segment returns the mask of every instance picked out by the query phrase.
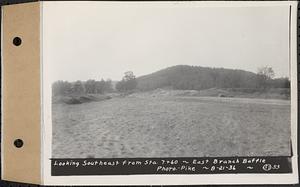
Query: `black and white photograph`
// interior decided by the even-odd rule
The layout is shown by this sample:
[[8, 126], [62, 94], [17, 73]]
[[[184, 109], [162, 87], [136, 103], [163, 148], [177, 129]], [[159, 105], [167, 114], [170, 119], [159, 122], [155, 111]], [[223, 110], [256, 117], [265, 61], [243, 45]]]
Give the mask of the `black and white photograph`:
[[43, 61], [47, 66], [48, 79], [51, 84], [51, 118], [52, 122], [51, 157], [56, 159], [75, 158], [81, 159], [156, 158], [263, 157], [290, 157], [294, 154], [292, 149], [291, 110], [291, 87], [292, 83], [291, 64], [291, 6], [227, 6], [202, 6], [196, 3], [168, 3], [164, 2], [158, 3], [149, 2], [139, 3], [72, 3], [68, 4], [68, 14], [64, 6], [55, 6], [50, 3], [43, 8], [45, 12], [53, 12], [50, 17], [45, 13], [44, 18]]
[[[288, 27], [281, 27], [289, 24], [287, 9], [271, 7], [266, 14], [263, 8], [218, 8], [204, 9], [164, 8], [155, 10], [155, 16], [150, 9], [141, 7], [135, 10], [125, 9], [117, 14], [108, 10], [106, 17], [94, 17], [94, 22], [83, 20], [89, 16], [81, 17], [70, 13], [57, 24], [55, 29], [71, 29], [66, 32], [55, 32], [56, 54], [51, 57], [55, 67], [54, 75], [57, 79], [52, 86], [53, 158], [81, 158], [150, 157], [263, 156], [287, 156], [291, 155], [290, 138], [290, 85], [288, 41]], [[72, 33], [70, 37], [62, 35]], [[110, 27], [104, 24], [109, 21]], [[96, 13], [92, 9], [90, 14]], [[77, 28], [80, 21], [81, 27]]]

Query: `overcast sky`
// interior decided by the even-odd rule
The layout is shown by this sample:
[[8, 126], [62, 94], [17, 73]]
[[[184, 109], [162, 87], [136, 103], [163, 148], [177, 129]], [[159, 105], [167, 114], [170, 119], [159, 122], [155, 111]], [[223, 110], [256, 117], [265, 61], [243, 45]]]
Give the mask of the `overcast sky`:
[[148, 74], [164, 68], [180, 64], [210, 67], [220, 67], [246, 70], [256, 72], [258, 67], [267, 65], [273, 67], [276, 77], [289, 76], [288, 49], [288, 6], [252, 7], [208, 7], [204, 8], [188, 3], [117, 3], [89, 2], [44, 2], [43, 10], [43, 62], [47, 64], [47, 71], [51, 72], [51, 81], [62, 80], [74, 81], [79, 80], [107, 78], [120, 81], [125, 71], [133, 71], [136, 76]]

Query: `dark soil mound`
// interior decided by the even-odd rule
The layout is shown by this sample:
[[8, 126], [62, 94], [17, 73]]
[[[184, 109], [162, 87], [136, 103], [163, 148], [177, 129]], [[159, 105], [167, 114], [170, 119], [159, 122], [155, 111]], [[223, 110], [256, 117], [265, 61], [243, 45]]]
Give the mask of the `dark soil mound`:
[[73, 98], [68, 98], [70, 99], [65, 99], [63, 102], [67, 104], [81, 104], [82, 103], [79, 99]]

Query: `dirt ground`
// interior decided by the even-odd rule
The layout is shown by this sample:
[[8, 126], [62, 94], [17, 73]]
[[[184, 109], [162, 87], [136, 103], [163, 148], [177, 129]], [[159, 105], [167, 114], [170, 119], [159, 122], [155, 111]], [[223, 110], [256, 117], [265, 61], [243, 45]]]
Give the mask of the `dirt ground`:
[[64, 104], [53, 104], [53, 145], [52, 150], [53, 158], [92, 158], [151, 157], [194, 157], [217, 156], [285, 156], [290, 155], [290, 101], [286, 100], [247, 99], [241, 98], [201, 97], [180, 97], [176, 96], [156, 97], [142, 97], [132, 96], [113, 98], [109, 100], [72, 105]]

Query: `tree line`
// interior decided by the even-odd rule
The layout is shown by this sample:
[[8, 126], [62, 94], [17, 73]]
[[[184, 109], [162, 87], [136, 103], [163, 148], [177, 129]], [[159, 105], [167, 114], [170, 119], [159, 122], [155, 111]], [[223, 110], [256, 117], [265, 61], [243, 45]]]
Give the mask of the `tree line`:
[[106, 80], [102, 79], [100, 81], [92, 80], [71, 82], [65, 81], [56, 81], [52, 86], [53, 95], [91, 94], [101, 94], [113, 92], [127, 92], [135, 90], [145, 91], [160, 88], [169, 87], [173, 89], [186, 90], [200, 90], [212, 88], [247, 88], [256, 89], [279, 88], [290, 88], [290, 80], [287, 78], [274, 78], [275, 74], [272, 67], [265, 66], [258, 69], [257, 73], [248, 72], [248, 71], [219, 68], [212, 68], [195, 66], [181, 65], [173, 66], [148, 75], [136, 78], [132, 71], [125, 72], [124, 77], [113, 86], [113, 82], [109, 79]]
[[70, 82], [66, 81], [57, 81], [53, 83], [52, 88], [52, 93], [54, 96], [57, 95], [65, 95], [84, 94], [102, 94], [113, 91], [112, 81], [110, 79], [106, 80], [102, 79], [99, 81], [94, 80], [90, 79], [91, 80], [83, 81]]

